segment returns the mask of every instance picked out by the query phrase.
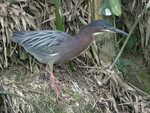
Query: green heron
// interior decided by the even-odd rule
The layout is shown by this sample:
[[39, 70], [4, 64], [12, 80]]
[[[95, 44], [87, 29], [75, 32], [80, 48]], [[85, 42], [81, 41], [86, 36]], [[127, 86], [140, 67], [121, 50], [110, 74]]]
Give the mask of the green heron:
[[59, 93], [58, 89], [59, 85], [63, 86], [62, 85], [63, 82], [60, 82], [53, 74], [53, 64], [56, 62], [63, 61], [67, 61], [72, 59], [78, 56], [86, 50], [87, 50], [93, 41], [93, 35], [95, 35], [107, 32], [112, 32], [119, 33], [127, 35], [129, 35], [125, 32], [120, 30], [113, 27], [112, 26], [110, 23], [105, 20], [96, 20], [85, 26], [81, 28], [79, 32], [74, 36], [72, 36], [64, 32], [57, 30], [50, 30], [30, 31], [18, 31], [14, 32], [11, 38], [13, 42], [15, 42], [22, 46], [28, 52], [32, 55], [39, 61], [43, 63], [47, 64], [45, 68], [48, 73], [50, 74], [50, 78], [54, 86], [54, 91], [56, 92], [57, 96], [57, 100], [59, 103], [59, 99], [65, 102], [66, 102], [63, 98], [63, 96]]

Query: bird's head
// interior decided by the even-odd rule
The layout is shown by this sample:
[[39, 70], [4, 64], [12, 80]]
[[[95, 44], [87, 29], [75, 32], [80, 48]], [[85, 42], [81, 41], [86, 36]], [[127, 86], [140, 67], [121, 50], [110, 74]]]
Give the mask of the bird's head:
[[94, 35], [101, 34], [107, 32], [118, 33], [122, 34], [129, 35], [129, 34], [125, 32], [113, 27], [108, 21], [104, 20], [98, 20], [94, 21], [87, 25], [82, 28], [81, 29], [81, 30], [87, 27], [91, 27], [94, 26], [99, 29], [98, 30], [98, 31], [93, 34]]

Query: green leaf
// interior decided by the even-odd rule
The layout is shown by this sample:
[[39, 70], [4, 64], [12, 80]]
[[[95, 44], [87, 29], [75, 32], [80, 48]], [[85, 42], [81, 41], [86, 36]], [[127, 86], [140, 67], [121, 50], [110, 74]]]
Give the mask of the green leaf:
[[[137, 41], [137, 38], [135, 34], [132, 34], [129, 39], [125, 47], [126, 49], [130, 49], [134, 47]], [[126, 39], [126, 36], [123, 36], [123, 41], [127, 40]]]
[[121, 14], [121, 6], [119, 2], [119, 0], [109, 0], [109, 3], [113, 13], [117, 16], [120, 16]]
[[56, 24], [57, 30], [59, 30], [64, 31], [64, 27], [63, 26], [61, 17], [59, 13], [60, 0], [55, 0], [55, 5], [56, 9], [55, 13], [56, 17]]
[[130, 65], [132, 62], [130, 60], [122, 58], [119, 58], [117, 62], [119, 65]]
[[121, 69], [118, 68], [118, 69], [127, 74], [128, 74], [128, 72], [127, 68], [123, 67], [119, 68]]
[[[128, 74], [128, 70], [123, 66], [125, 65], [130, 65], [132, 62], [129, 60], [123, 58], [119, 58], [116, 63], [117, 68], [121, 71]], [[116, 57], [117, 56], [114, 56], [114, 60]]]
[[100, 9], [98, 14], [101, 14], [107, 16], [111, 16], [113, 13], [109, 3], [109, 0], [104, 0], [104, 1]]

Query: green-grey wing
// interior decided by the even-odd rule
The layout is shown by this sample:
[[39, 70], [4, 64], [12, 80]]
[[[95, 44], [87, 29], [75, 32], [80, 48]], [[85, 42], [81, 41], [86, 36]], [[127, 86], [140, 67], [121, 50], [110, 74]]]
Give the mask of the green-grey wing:
[[60, 44], [65, 41], [68, 36], [70, 36], [70, 35], [64, 32], [56, 30], [43, 30], [39, 31], [20, 31], [14, 32], [11, 38], [13, 42], [15, 42], [24, 47], [26, 51], [32, 54], [32, 53], [37, 54], [42, 56], [46, 55], [50, 56], [49, 55], [55, 54], [59, 52]]

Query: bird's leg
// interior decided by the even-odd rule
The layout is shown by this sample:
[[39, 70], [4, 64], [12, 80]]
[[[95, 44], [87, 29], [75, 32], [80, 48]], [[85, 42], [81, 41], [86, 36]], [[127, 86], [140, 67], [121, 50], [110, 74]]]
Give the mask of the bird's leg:
[[[60, 87], [61, 85], [63, 89], [68, 90], [70, 89], [64, 87], [62, 84], [63, 83], [66, 81], [62, 82], [60, 82], [53, 74], [53, 72], [49, 70], [49, 66], [47, 64], [45, 68], [46, 70], [50, 75], [51, 77], [50, 78], [52, 82], [54, 87], [54, 91], [55, 91], [57, 96], [57, 100], [60, 104], [59, 99], [60, 99], [66, 103], [69, 103], [62, 98], [67, 98], [67, 96], [63, 96], [59, 93], [58, 89], [60, 84]], [[58, 88], [57, 89], [57, 87], [58, 87]]]
[[67, 81], [68, 80], [66, 80], [62, 82], [59, 81], [53, 74], [53, 72], [49, 70], [49, 66], [47, 64], [45, 68], [47, 72], [51, 75], [52, 75], [54, 76], [52, 76], [56, 83], [57, 83], [57, 86], [59, 89], [59, 85], [62, 86], [63, 89], [66, 90], [71, 90], [67, 88], [62, 85], [63, 83]]

